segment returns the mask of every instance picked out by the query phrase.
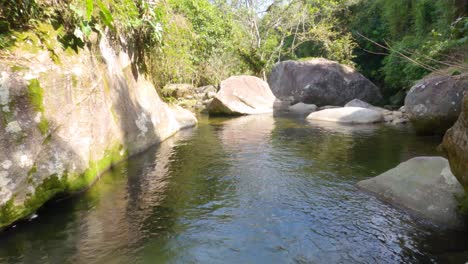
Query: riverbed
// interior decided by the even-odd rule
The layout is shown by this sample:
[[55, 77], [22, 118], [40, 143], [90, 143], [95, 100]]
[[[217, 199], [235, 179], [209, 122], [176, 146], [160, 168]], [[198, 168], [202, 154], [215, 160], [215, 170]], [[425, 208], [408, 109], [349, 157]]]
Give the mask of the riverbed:
[[198, 127], [187, 130], [114, 167], [106, 173], [86, 192], [71, 198], [50, 202], [37, 212], [37, 218], [19, 224], [0, 235], [0, 263], [431, 263], [458, 263], [468, 256], [467, 232], [447, 230], [412, 215], [404, 210], [393, 207], [355, 188], [357, 182], [377, 175], [415, 156], [441, 155], [435, 150], [441, 138], [416, 136], [410, 127], [383, 125], [350, 126], [260, 115], [226, 119], [201, 117]]

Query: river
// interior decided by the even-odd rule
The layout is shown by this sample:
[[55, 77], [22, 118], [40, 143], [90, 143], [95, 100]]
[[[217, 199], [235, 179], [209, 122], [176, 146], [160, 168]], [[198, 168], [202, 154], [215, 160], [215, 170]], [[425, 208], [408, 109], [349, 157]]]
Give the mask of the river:
[[303, 120], [260, 115], [227, 119], [202, 117], [197, 128], [183, 131], [166, 141], [114, 167], [86, 192], [72, 198], [50, 202], [39, 211], [36, 219], [20, 224], [0, 235], [0, 263], [305, 263], [458, 263], [468, 256], [467, 232], [445, 230], [391, 206], [357, 189], [354, 185], [359, 181], [377, 175], [414, 156], [437, 155], [436, 148], [441, 138], [415, 136], [410, 128], [382, 125], [346, 126], [329, 123], [309, 123]]

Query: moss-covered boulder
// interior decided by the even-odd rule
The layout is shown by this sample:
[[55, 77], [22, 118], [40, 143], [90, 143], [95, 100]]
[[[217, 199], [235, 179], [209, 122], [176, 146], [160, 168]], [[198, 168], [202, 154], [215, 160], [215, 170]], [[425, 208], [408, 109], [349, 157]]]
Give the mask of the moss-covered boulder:
[[424, 79], [411, 88], [405, 100], [405, 108], [411, 122], [419, 134], [444, 134], [456, 121], [461, 111], [463, 97], [468, 91], [468, 74], [456, 76], [440, 76]]
[[468, 190], [468, 94], [464, 99], [462, 111], [457, 121], [453, 127], [448, 130], [444, 137], [443, 142], [441, 146], [446, 153], [448, 157], [452, 171], [457, 178], [460, 183], [464, 186], [465, 190]]
[[144, 76], [136, 71], [126, 50], [119, 45], [111, 46], [105, 38], [78, 53], [53, 46], [56, 38], [51, 38], [46, 49], [41, 41], [19, 41], [16, 46], [0, 55], [0, 229], [32, 213], [45, 202], [60, 193], [71, 193], [87, 187], [95, 180], [98, 175], [115, 163], [169, 137], [182, 128], [196, 124], [196, 119], [179, 109], [175, 112], [159, 98], [153, 86]]

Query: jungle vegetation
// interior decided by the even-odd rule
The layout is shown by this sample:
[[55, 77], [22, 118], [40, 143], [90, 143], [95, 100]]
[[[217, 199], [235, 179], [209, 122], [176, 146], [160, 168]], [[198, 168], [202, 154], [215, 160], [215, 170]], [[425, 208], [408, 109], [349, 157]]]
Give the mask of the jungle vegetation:
[[77, 52], [89, 44], [94, 36], [109, 36], [117, 42], [124, 38], [133, 52], [135, 62], [141, 71], [146, 72], [158, 88], [170, 83], [191, 83], [198, 86], [217, 83], [232, 74], [252, 74], [265, 78], [273, 65], [282, 60], [303, 60], [313, 57], [323, 57], [353, 66], [381, 87], [389, 101], [396, 104], [400, 101], [404, 92], [417, 80], [432, 72], [443, 72], [447, 74], [459, 74], [467, 69], [468, 31], [467, 2], [463, 0], [156, 0], [0, 0], [0, 49], [6, 50], [18, 40], [16, 32], [37, 31], [45, 39], [48, 35], [40, 31], [41, 23], [53, 24], [63, 49], [71, 49]]

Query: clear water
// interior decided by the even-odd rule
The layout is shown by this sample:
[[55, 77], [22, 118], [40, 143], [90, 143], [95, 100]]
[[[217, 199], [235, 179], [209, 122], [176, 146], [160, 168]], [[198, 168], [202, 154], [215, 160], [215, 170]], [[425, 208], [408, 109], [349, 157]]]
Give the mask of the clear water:
[[36, 219], [19, 225], [0, 235], [0, 263], [432, 263], [463, 263], [468, 257], [467, 232], [445, 230], [410, 215], [358, 190], [355, 186], [356, 182], [379, 174], [414, 156], [435, 154], [440, 138], [416, 137], [409, 129], [382, 125], [353, 127], [264, 116], [251, 116], [232, 119], [203, 119], [197, 128], [185, 131], [157, 146], [121, 164], [105, 175], [87, 192], [73, 198], [51, 203], [39, 211]]

